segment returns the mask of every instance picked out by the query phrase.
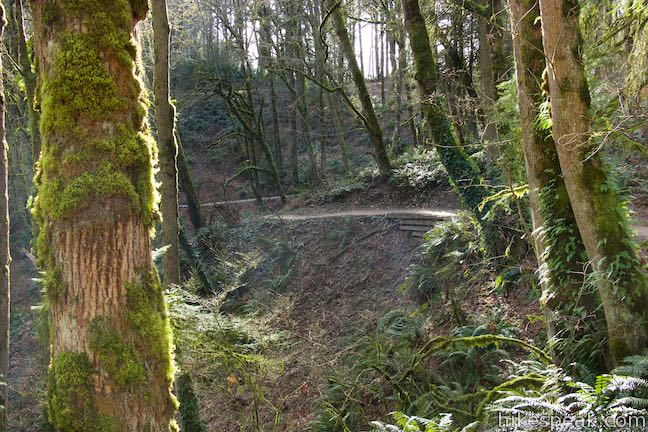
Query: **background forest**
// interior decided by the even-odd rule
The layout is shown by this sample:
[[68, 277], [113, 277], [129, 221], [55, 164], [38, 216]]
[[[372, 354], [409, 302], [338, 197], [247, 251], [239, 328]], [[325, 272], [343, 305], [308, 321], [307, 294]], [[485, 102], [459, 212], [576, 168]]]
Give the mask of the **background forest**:
[[[0, 373], [0, 431], [445, 431], [646, 430], [648, 417], [648, 164], [648, 4], [643, 0], [249, 0], [56, 0], [3, 0], [5, 22], [2, 45], [8, 206], [0, 259], [12, 271], [2, 273]], [[537, 422], [549, 415], [561, 422], [561, 429]]]

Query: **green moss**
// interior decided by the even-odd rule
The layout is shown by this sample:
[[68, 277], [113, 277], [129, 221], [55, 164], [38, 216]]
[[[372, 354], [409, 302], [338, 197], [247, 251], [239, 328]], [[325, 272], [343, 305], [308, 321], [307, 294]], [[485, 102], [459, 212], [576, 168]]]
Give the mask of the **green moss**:
[[49, 302], [54, 303], [58, 302], [60, 298], [63, 294], [65, 287], [63, 279], [62, 272], [57, 267], [52, 267], [45, 275], [44, 282], [44, 288], [48, 298]]
[[[132, 202], [131, 211], [139, 212], [148, 225], [152, 223], [155, 203], [151, 158], [155, 156], [154, 143], [141, 132], [146, 112], [141, 82], [134, 76], [129, 80], [116, 83], [114, 78], [115, 68], [123, 67], [121, 74], [132, 73], [138, 51], [130, 34], [134, 13], [128, 0], [109, 2], [97, 0], [65, 0], [61, 6], [51, 5], [59, 20], [72, 19], [84, 22], [87, 32], [78, 32], [74, 29], [61, 28], [59, 38], [52, 41], [53, 61], [49, 73], [42, 78], [42, 108], [41, 129], [43, 133], [43, 151], [36, 181], [43, 184], [39, 191], [40, 206], [35, 202], [35, 212], [45, 212], [40, 219], [56, 220], [74, 215], [104, 195], [122, 195]], [[111, 165], [96, 166], [96, 160], [109, 160]]]
[[50, 421], [59, 431], [74, 432], [110, 431], [115, 430], [114, 423], [111, 419], [98, 414], [94, 405], [93, 388], [93, 382], [92, 377], [95, 372], [86, 354], [75, 353], [66, 351], [58, 354], [52, 362], [49, 374], [48, 389], [49, 398], [48, 411]]
[[155, 273], [143, 274], [140, 281], [127, 284], [127, 318], [130, 324], [141, 340], [150, 357], [154, 359], [166, 369], [167, 380], [173, 381], [173, 369], [171, 356], [172, 348], [172, 334], [159, 279]]
[[184, 373], [176, 379], [176, 386], [178, 397], [180, 401], [180, 409], [179, 418], [182, 425], [182, 430], [186, 432], [207, 432], [207, 425], [200, 412], [199, 402], [194, 390], [194, 385], [190, 373]]
[[62, 39], [60, 49], [54, 60], [53, 72], [43, 84], [43, 91], [41, 129], [44, 135], [52, 131], [69, 130], [74, 130], [78, 133], [76, 121], [82, 115], [91, 119], [100, 119], [110, 112], [128, 107], [126, 102], [117, 97], [117, 88], [111, 75], [105, 67], [93, 42], [86, 34], [66, 33]]
[[[147, 9], [147, 1], [112, 0], [43, 0], [41, 19], [34, 22], [42, 26], [33, 30], [47, 42], [46, 61], [39, 79], [39, 97], [41, 110], [42, 152], [35, 179], [39, 194], [32, 202], [38, 263], [45, 273], [45, 285], [51, 301], [58, 302], [65, 288], [65, 276], [57, 267], [52, 253], [53, 227], [70, 227], [80, 220], [92, 222], [103, 216], [112, 223], [118, 217], [137, 217], [151, 228], [153, 224], [156, 199], [153, 172], [153, 160], [156, 156], [156, 146], [146, 133], [146, 99], [141, 82], [134, 74], [138, 49], [131, 34], [135, 18], [141, 18]], [[65, 352], [52, 359], [48, 384], [49, 414], [56, 429], [63, 431], [103, 431], [115, 429], [114, 423], [97, 413], [94, 397], [94, 378], [97, 373], [108, 375], [115, 389], [130, 389], [147, 381], [148, 376], [164, 370], [171, 380], [171, 334], [159, 282], [155, 276], [147, 276], [129, 290], [128, 322], [135, 330], [120, 332], [107, 319], [96, 318], [89, 327], [89, 340], [99, 372], [85, 354]], [[118, 212], [102, 211], [111, 203], [119, 204]], [[98, 216], [90, 221], [87, 210], [93, 210]]]
[[46, 26], [51, 26], [60, 21], [61, 15], [61, 10], [59, 6], [51, 0], [49, 0], [44, 3], [43, 8], [42, 14], [43, 18], [43, 21]]
[[50, 220], [57, 220], [77, 211], [82, 210], [84, 206], [89, 205], [95, 200], [103, 197], [122, 196], [129, 202], [132, 213], [137, 213], [140, 209], [139, 196], [130, 179], [122, 172], [115, 170], [114, 165], [104, 161], [95, 172], [86, 172], [66, 183], [63, 179], [55, 179], [42, 185], [40, 197], [41, 204], [46, 211]]
[[105, 371], [114, 384], [120, 388], [131, 388], [146, 381], [146, 376], [145, 369], [141, 360], [141, 356], [137, 353], [132, 344], [128, 344], [116, 330], [109, 324], [105, 318], [95, 318], [90, 326], [90, 347], [96, 355], [101, 369]]

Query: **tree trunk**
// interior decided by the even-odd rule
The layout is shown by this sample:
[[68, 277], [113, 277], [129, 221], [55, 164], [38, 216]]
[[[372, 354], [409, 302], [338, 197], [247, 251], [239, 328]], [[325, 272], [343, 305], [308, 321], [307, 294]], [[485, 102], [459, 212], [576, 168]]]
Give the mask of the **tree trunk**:
[[641, 17], [637, 16], [634, 31], [633, 47], [629, 58], [630, 70], [623, 89], [623, 93], [625, 97], [633, 99], [640, 100], [642, 91], [648, 84], [648, 9], [643, 8]]
[[39, 112], [34, 109], [37, 78], [36, 75], [32, 70], [32, 62], [29, 56], [24, 25], [24, 10], [22, 0], [15, 0], [15, 15], [18, 44], [20, 69], [21, 75], [25, 83], [25, 89], [29, 119], [32, 153], [32, 160], [35, 164], [40, 156], [41, 144], [39, 124], [40, 120]]
[[[584, 265], [587, 260], [582, 240], [569, 199], [555, 145], [550, 128], [536, 125], [541, 105], [545, 100], [540, 84], [546, 65], [544, 56], [538, 4], [528, 3], [523, 0], [509, 0], [513, 36], [521, 130], [530, 196], [536, 254], [540, 269], [540, 280], [543, 287], [543, 303], [549, 313], [547, 322], [549, 338], [553, 338], [558, 331], [569, 330], [569, 326], [586, 327], [582, 333], [598, 329], [597, 313], [598, 301], [593, 293], [587, 291], [589, 286], [586, 282]], [[559, 349], [553, 353], [556, 361], [564, 365], [583, 360], [573, 358]], [[575, 307], [584, 307], [587, 313], [586, 323], [573, 323]], [[603, 359], [595, 359], [598, 369], [605, 367]]]
[[345, 56], [355, 84], [362, 107], [366, 125], [369, 136], [374, 148], [374, 158], [378, 166], [380, 174], [384, 178], [388, 177], [392, 168], [386, 150], [383, 139], [383, 133], [374, 110], [373, 104], [365, 82], [363, 74], [359, 67], [340, 8], [340, 5], [333, 0], [327, 0], [327, 7], [331, 12], [331, 17], [333, 21], [336, 33], [340, 41], [340, 46]]
[[[312, 1], [310, 6], [312, 11], [310, 20], [314, 43], [315, 57], [316, 64], [315, 69], [317, 79], [326, 86], [328, 85], [328, 79], [325, 72], [326, 64], [326, 57], [322, 40], [324, 36], [320, 31], [318, 25], [321, 21], [322, 13], [322, 4], [316, 1]], [[320, 180], [325, 182], [327, 175], [326, 170], [328, 139], [328, 123], [325, 109], [326, 105], [324, 88], [318, 85], [318, 130], [320, 150], [319, 169]]]
[[[0, 431], [7, 431], [7, 412], [8, 400], [7, 383], [9, 367], [10, 319], [10, 264], [11, 260], [9, 248], [9, 210], [8, 187], [8, 147], [5, 135], [5, 107], [2, 60], [0, 58], [0, 143], [1, 147], [0, 152], [0, 192], [2, 196], [0, 200], [0, 264], [1, 268], [0, 275]], [[0, 4], [0, 37], [2, 34], [5, 22], [4, 8]]]
[[[399, 50], [398, 59], [398, 72], [397, 91], [399, 101], [405, 100], [405, 106], [408, 116], [408, 122], [411, 135], [412, 147], [418, 147], [420, 143], [417, 131], [416, 124], [414, 117], [415, 113], [411, 101], [411, 93], [409, 84], [406, 81], [406, 73], [408, 66], [406, 46], [406, 40], [405, 29], [401, 28], [399, 32], [396, 41]], [[400, 15], [402, 8], [401, 0], [397, 0], [396, 7], [396, 13]], [[402, 112], [403, 108], [401, 104], [398, 112]], [[400, 154], [402, 149], [398, 149], [396, 153]]]
[[169, 69], [169, 46], [170, 28], [168, 18], [166, 0], [151, 0], [155, 59], [154, 66], [154, 90], [156, 121], [160, 162], [160, 169], [159, 176], [161, 183], [162, 243], [167, 249], [163, 258], [164, 284], [180, 284], [179, 245], [178, 169], [177, 164], [178, 147], [175, 137], [175, 108], [170, 100]]
[[348, 147], [345, 136], [344, 131], [341, 125], [335, 100], [333, 94], [328, 93], [328, 101], [332, 116], [338, 141], [340, 148], [342, 158], [344, 173], [347, 174], [350, 172], [350, 156]]
[[491, 46], [488, 40], [487, 23], [485, 18], [479, 16], [479, 65], [481, 77], [482, 96], [484, 100], [483, 109], [485, 113], [484, 119], [485, 123], [484, 125], [483, 140], [489, 157], [495, 161], [498, 157], [498, 152], [495, 146], [498, 140], [496, 124], [493, 119], [495, 111], [495, 102], [497, 97], [495, 83], [493, 67]]
[[270, 91], [271, 121], [273, 145], [271, 145], [278, 172], [283, 173], [283, 157], [282, 152], [283, 147], [281, 133], [279, 123], [279, 116], [277, 106], [277, 97], [274, 73], [268, 70], [273, 66], [272, 46], [273, 46], [271, 22], [271, 10], [268, 2], [264, 2], [259, 6], [260, 30], [259, 28], [261, 42], [259, 48], [260, 55], [259, 66], [266, 75], [266, 78]]
[[41, 171], [37, 177], [38, 195], [34, 203], [34, 215], [37, 226], [36, 250], [39, 265], [45, 273], [44, 283], [48, 298], [51, 359], [48, 382], [48, 418], [57, 430], [74, 431], [110, 430], [119, 431], [167, 431], [175, 429], [173, 416], [177, 406], [170, 390], [172, 381], [171, 332], [162, 289], [152, 261], [150, 234], [157, 218], [153, 176], [153, 147], [146, 125], [141, 84], [136, 76], [137, 50], [134, 34], [136, 23], [146, 17], [148, 3], [141, 0], [87, 3], [64, 0], [33, 0], [34, 42], [41, 82], [42, 117], [41, 121], [42, 143]]
[[303, 64], [298, 67], [299, 71], [296, 76], [296, 99], [299, 115], [301, 128], [300, 130], [305, 143], [309, 161], [309, 180], [310, 184], [314, 184], [318, 182], [319, 177], [317, 173], [317, 162], [313, 145], [312, 135], [312, 131], [310, 123], [310, 118], [308, 106], [306, 98], [307, 97], [306, 92], [305, 79], [303, 71]]
[[[293, 99], [293, 103], [290, 109], [290, 131], [291, 143], [290, 150], [291, 172], [293, 187], [294, 188], [298, 187], [300, 183], [299, 172], [299, 162], [298, 155], [299, 143], [298, 124], [297, 111], [298, 111], [296, 99]], [[294, 73], [291, 73], [292, 80], [294, 83]]]
[[186, 198], [187, 202], [190, 219], [194, 229], [196, 232], [202, 228], [203, 224], [202, 210], [198, 195], [196, 191], [186, 157], [186, 156], [178, 130], [176, 127], [175, 134], [178, 150], [178, 161], [179, 185]]
[[482, 179], [478, 169], [459, 145], [453, 135], [450, 122], [438, 97], [437, 92], [439, 74], [437, 65], [433, 55], [427, 29], [417, 0], [402, 0], [406, 29], [410, 39], [410, 45], [413, 53], [415, 76], [421, 91], [421, 109], [425, 117], [428, 129], [449, 177], [451, 183], [467, 208], [476, 218], [479, 223], [484, 225], [483, 217], [486, 209], [480, 210], [479, 205], [489, 194], [482, 183]]
[[579, 4], [566, 0], [540, 0], [544, 49], [547, 61], [554, 138], [569, 197], [587, 253], [598, 278], [598, 286], [608, 328], [609, 346], [615, 364], [628, 355], [641, 353], [647, 346], [648, 339], [647, 328], [644, 324], [648, 307], [648, 282], [636, 253], [626, 211], [597, 151], [596, 143], [591, 140], [589, 112], [590, 108], [590, 94], [584, 71], [582, 55], [582, 39], [579, 27]]

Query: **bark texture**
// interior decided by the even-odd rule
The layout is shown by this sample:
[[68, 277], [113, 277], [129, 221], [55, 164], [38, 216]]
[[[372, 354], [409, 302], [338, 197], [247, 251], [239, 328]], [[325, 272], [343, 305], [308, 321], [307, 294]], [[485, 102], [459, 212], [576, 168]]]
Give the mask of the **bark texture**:
[[152, 263], [150, 235], [157, 217], [152, 162], [157, 152], [145, 122], [146, 110], [137, 62], [138, 48], [133, 37], [135, 24], [146, 16], [148, 5], [144, 0], [118, 0], [111, 2], [95, 0], [33, 0], [32, 6], [34, 17], [34, 43], [40, 75], [42, 108], [41, 127], [43, 142], [40, 169], [36, 178], [38, 193], [33, 209], [37, 230], [36, 250], [39, 264], [45, 273], [45, 286], [49, 306], [50, 362], [47, 392], [49, 420], [57, 431], [162, 431], [177, 430], [173, 418], [177, 405], [170, 391], [172, 379], [171, 334], [161, 286]]
[[642, 269], [633, 243], [626, 210], [618, 195], [614, 182], [607, 173], [596, 147], [590, 136], [590, 94], [584, 71], [582, 55], [582, 39], [579, 27], [579, 4], [570, 0], [540, 0], [544, 49], [547, 60], [554, 137], [569, 197], [588, 256], [598, 279], [599, 292], [608, 328], [609, 345], [614, 364], [627, 355], [641, 353], [648, 343], [646, 320], [646, 311], [648, 307], [648, 281]]
[[166, 0], [151, 0], [155, 60], [154, 69], [154, 90], [156, 121], [160, 159], [160, 167], [159, 178], [161, 182], [162, 243], [167, 248], [163, 258], [164, 280], [165, 284], [178, 284], [180, 280], [179, 249], [178, 166], [178, 147], [175, 137], [175, 108], [170, 100], [169, 69], [169, 49], [170, 27], [168, 19]]

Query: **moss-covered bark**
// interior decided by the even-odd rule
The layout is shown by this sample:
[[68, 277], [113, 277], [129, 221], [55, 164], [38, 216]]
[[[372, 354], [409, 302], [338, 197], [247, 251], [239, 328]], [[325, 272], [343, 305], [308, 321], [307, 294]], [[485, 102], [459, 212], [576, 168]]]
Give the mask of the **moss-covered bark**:
[[433, 54], [426, 25], [419, 6], [418, 0], [402, 0], [403, 9], [405, 17], [405, 27], [409, 36], [414, 62], [415, 78], [419, 86], [422, 96], [421, 109], [425, 119], [426, 125], [453, 187], [466, 207], [477, 219], [479, 223], [484, 224], [483, 217], [487, 209], [479, 209], [480, 204], [489, 195], [478, 168], [458, 143], [452, 131], [451, 125], [442, 103], [439, 99], [437, 93], [439, 73], [435, 58]]
[[36, 101], [35, 98], [36, 92], [37, 78], [32, 68], [32, 62], [29, 53], [25, 31], [24, 18], [24, 9], [22, 0], [15, 0], [15, 12], [16, 30], [20, 69], [20, 73], [25, 83], [26, 106], [29, 116], [29, 122], [32, 152], [32, 160], [35, 164], [40, 155], [41, 145], [40, 131], [39, 127], [40, 117], [39, 113], [35, 108]]
[[345, 21], [340, 8], [342, 2], [334, 0], [327, 0], [326, 5], [329, 12], [337, 35], [340, 42], [340, 46], [349, 67], [362, 107], [365, 125], [374, 149], [373, 156], [378, 166], [381, 176], [386, 178], [389, 174], [392, 168], [385, 148], [382, 129], [377, 118], [361, 69], [358, 65], [354, 49], [349, 36]]
[[648, 328], [646, 324], [648, 305], [648, 279], [636, 253], [624, 203], [620, 199], [615, 184], [606, 171], [596, 145], [590, 134], [590, 97], [588, 84], [585, 77], [582, 54], [582, 39], [579, 27], [579, 11], [580, 5], [571, 0], [540, 0], [544, 49], [548, 62], [548, 75], [553, 125], [553, 134], [569, 197], [584, 244], [595, 274], [607, 324], [610, 349], [615, 363], [627, 355], [641, 353], [648, 344]]
[[589, 337], [600, 334], [600, 323], [597, 319], [598, 302], [584, 276], [587, 257], [571, 206], [550, 127], [542, 122], [542, 105], [547, 99], [541, 88], [542, 76], [546, 66], [543, 47], [538, 4], [520, 0], [509, 0], [512, 28], [516, 29], [513, 38], [521, 129], [530, 195], [536, 252], [540, 268], [540, 277], [543, 288], [543, 301], [548, 313], [547, 323], [549, 337], [569, 338], [569, 343], [558, 344], [554, 352], [555, 360], [566, 365], [574, 361], [587, 362], [598, 368], [605, 366], [602, 358], [575, 359], [568, 351], [578, 336]]
[[631, 3], [631, 12], [634, 16], [634, 22], [631, 28], [632, 33], [634, 36], [634, 45], [629, 59], [630, 69], [623, 92], [625, 96], [632, 99], [641, 97], [640, 93], [648, 84], [648, 8], [642, 0], [636, 0]]
[[183, 432], [207, 432], [207, 425], [200, 412], [199, 402], [194, 390], [194, 383], [189, 373], [184, 373], [179, 375], [176, 381], [176, 389], [180, 403], [180, 424]]
[[151, 259], [151, 232], [157, 216], [153, 169], [156, 147], [149, 137], [146, 122], [146, 99], [137, 75], [138, 50], [133, 37], [134, 25], [146, 15], [147, 2], [143, 0], [36, 0], [32, 2], [34, 18], [34, 43], [40, 75], [42, 108], [41, 129], [43, 146], [36, 179], [39, 192], [32, 205], [37, 231], [36, 249], [39, 264], [46, 274], [45, 283], [49, 298], [51, 363], [48, 390], [49, 420], [60, 431], [166, 431], [175, 429], [172, 419], [177, 404], [170, 392], [172, 379], [171, 338], [162, 290]]

